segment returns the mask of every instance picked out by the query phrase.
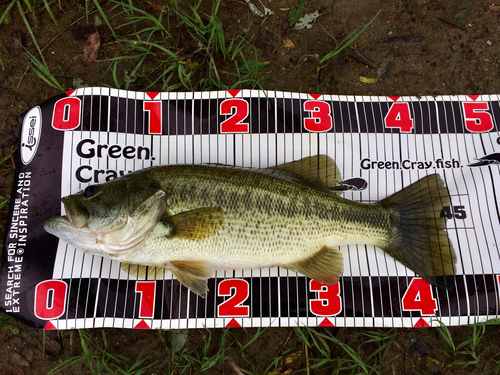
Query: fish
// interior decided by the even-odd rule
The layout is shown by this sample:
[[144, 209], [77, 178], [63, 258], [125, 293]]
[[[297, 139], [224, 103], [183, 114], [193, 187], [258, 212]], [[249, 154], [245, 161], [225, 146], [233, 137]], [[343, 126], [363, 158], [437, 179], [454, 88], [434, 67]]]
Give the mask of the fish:
[[61, 198], [67, 215], [51, 217], [43, 223], [46, 231], [82, 251], [120, 261], [124, 270], [142, 277], [162, 277], [168, 269], [180, 283], [204, 298], [208, 291], [207, 281], [216, 270], [254, 269], [268, 267], [284, 267], [327, 285], [337, 284], [343, 272], [343, 256], [339, 245], [374, 245], [430, 283], [438, 286], [442, 279], [455, 274], [456, 254], [446, 230], [446, 218], [440, 216], [442, 208], [450, 205], [449, 192], [439, 174], [430, 174], [376, 203], [361, 203], [340, 197], [341, 175], [336, 163], [327, 155], [315, 155], [269, 168], [251, 169], [216, 164], [194, 165], [170, 165], [145, 169], [122, 176], [107, 183], [87, 186], [82, 192]]

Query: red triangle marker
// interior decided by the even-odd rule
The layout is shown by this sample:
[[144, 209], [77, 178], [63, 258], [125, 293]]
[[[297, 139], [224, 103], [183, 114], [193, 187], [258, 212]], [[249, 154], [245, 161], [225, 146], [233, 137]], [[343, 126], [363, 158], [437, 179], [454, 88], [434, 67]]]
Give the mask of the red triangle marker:
[[333, 323], [327, 318], [326, 318], [317, 326], [320, 327], [335, 327]]
[[229, 328], [240, 328], [242, 327], [234, 318], [224, 327]]
[[478, 100], [476, 99], [481, 95], [467, 95], [468, 97], [474, 101]]
[[422, 318], [420, 318], [414, 326], [416, 328], [426, 327], [430, 327], [430, 325]]
[[155, 98], [159, 93], [160, 92], [146, 92], [146, 95], [152, 100], [156, 99]]
[[309, 94], [309, 97], [310, 95], [313, 99], [317, 100], [322, 94]]
[[133, 328], [136, 329], [151, 329], [149, 325], [143, 320], [142, 320]]
[[46, 330], [57, 330], [57, 329], [52, 322], [48, 321], [46, 325], [45, 325], [43, 329]]
[[75, 89], [71, 90], [65, 92], [67, 96], [70, 96], [77, 90]]
[[401, 97], [399, 96], [389, 96], [387, 97], [394, 101], [396, 101]]
[[237, 95], [238, 95], [241, 90], [237, 89], [239, 90], [228, 90], [228, 92], [233, 98]]

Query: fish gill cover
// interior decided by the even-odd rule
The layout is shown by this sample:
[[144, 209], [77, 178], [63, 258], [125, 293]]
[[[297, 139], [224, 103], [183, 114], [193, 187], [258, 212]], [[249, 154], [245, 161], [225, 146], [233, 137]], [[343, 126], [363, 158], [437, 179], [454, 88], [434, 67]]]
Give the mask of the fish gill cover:
[[[500, 106], [497, 95], [432, 97], [369, 97], [337, 96], [249, 90], [183, 93], [145, 93], [99, 88], [82, 88], [50, 100], [27, 112], [21, 120], [21, 150], [14, 183], [0, 277], [0, 308], [36, 327], [54, 329], [110, 327], [155, 329], [162, 328], [293, 326], [378, 326], [409, 327], [442, 324], [459, 325], [500, 317], [500, 255], [497, 242], [500, 231], [500, 214], [497, 197], [500, 178], [498, 162]], [[441, 283], [414, 272], [376, 246], [362, 243], [332, 247], [333, 254], [341, 254], [343, 270], [339, 282], [328, 286], [294, 271], [311, 271], [310, 265], [210, 271], [205, 299], [185, 286], [191, 284], [174, 272], [187, 265], [176, 263], [170, 270], [146, 269], [78, 250], [44, 230], [45, 220], [66, 214], [61, 198], [82, 191], [89, 196], [95, 195], [94, 186], [149, 167], [212, 164], [216, 168], [252, 168], [287, 179], [304, 181], [308, 187], [325, 182], [333, 197], [338, 195], [352, 202], [376, 203], [420, 180], [437, 174], [449, 191], [449, 197], [436, 197], [441, 203], [436, 221], [444, 224], [445, 239], [457, 255]], [[306, 176], [288, 163], [318, 155], [334, 160], [338, 170], [332, 175], [319, 168]], [[199, 221], [199, 215], [176, 216], [174, 211], [164, 222], [165, 237], [194, 235], [179, 225]], [[209, 220], [219, 217], [217, 212], [201, 212], [206, 237], [220, 228]], [[277, 172], [279, 165], [289, 166]]]

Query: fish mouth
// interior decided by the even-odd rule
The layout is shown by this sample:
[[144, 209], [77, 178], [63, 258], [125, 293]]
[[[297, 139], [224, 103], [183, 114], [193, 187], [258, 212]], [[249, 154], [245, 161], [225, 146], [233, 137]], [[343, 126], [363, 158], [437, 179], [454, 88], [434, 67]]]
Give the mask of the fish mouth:
[[87, 224], [91, 221], [92, 215], [89, 209], [82, 204], [71, 196], [61, 198], [66, 210], [67, 219], [71, 224], [75, 228], [81, 229], [89, 225]]

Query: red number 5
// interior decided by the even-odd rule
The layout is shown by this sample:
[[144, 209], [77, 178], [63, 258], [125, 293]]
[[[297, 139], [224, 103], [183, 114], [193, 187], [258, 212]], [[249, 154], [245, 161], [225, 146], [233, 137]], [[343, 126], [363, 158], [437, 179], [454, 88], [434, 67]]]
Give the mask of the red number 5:
[[489, 106], [487, 102], [463, 102], [464, 115], [466, 128], [471, 132], [487, 132], [493, 129], [493, 123], [491, 115], [488, 111], [489, 110]]

